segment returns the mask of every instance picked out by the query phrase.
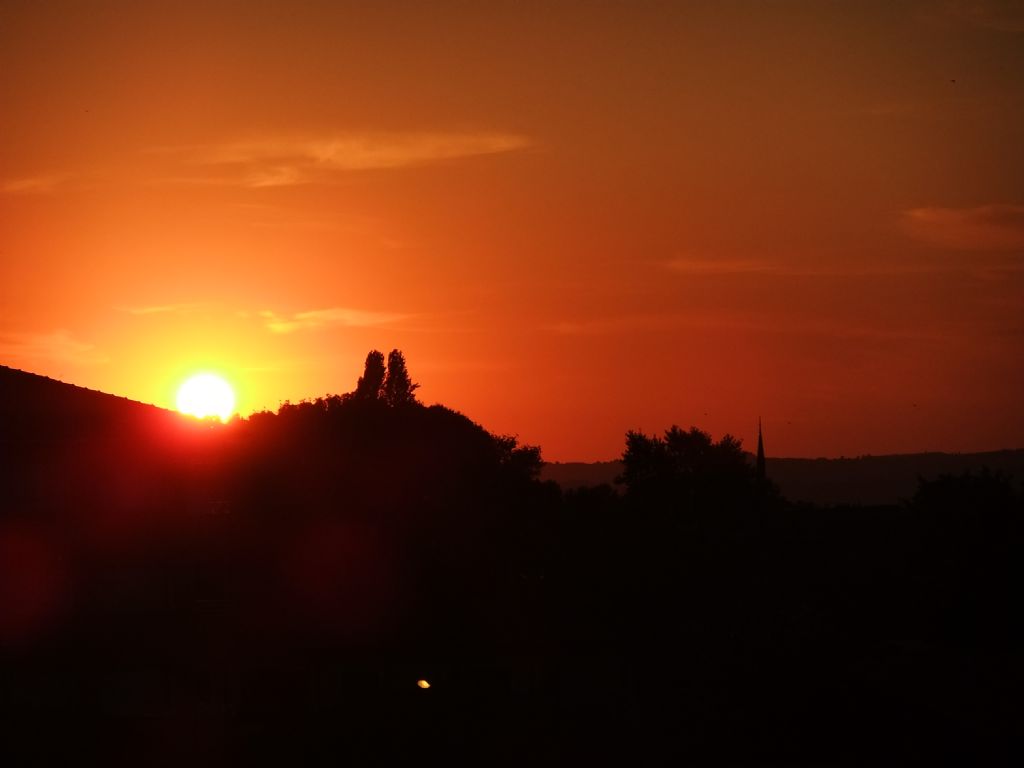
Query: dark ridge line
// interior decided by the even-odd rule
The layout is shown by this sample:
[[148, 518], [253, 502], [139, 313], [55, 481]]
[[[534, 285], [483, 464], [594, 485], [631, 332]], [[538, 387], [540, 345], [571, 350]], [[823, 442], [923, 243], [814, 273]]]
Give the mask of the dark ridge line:
[[0, 374], [7, 372], [43, 381], [81, 391], [116, 399], [139, 406], [171, 414], [182, 415], [178, 411], [142, 401], [134, 400], [126, 396], [91, 388], [30, 371], [6, 365], [0, 364]]

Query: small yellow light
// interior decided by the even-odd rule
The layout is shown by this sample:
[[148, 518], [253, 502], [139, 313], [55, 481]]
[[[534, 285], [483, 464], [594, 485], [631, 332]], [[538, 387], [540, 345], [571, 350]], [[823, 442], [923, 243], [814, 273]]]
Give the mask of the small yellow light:
[[421, 679], [417, 681], [418, 687], [422, 689], [428, 689], [431, 687], [429, 682], [425, 679]]

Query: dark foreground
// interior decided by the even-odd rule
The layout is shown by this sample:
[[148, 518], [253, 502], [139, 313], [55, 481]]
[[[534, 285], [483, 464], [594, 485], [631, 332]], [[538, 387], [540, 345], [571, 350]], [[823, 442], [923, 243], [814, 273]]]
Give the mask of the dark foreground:
[[1022, 666], [1019, 595], [1022, 494], [1019, 485], [988, 473], [923, 483], [912, 502], [897, 507], [821, 508], [788, 504], [747, 462], [737, 444], [677, 430], [660, 439], [630, 434], [624, 458], [625, 494], [602, 488], [570, 493], [537, 481], [538, 451], [493, 436], [449, 409], [341, 396], [222, 427], [190, 423], [164, 412], [4, 371], [2, 402], [23, 404], [4, 415], [0, 538], [0, 747], [10, 765], [91, 764], [119, 765], [388, 764], [411, 760], [494, 765], [609, 763], [649, 765], [1014, 764]]

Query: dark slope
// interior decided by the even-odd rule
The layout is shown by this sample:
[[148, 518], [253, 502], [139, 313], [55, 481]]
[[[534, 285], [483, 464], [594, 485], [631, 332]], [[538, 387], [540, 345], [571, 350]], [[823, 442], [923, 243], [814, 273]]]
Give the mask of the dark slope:
[[173, 412], [113, 395], [81, 387], [5, 366], [0, 366], [0, 439], [7, 443], [20, 439], [37, 440], [79, 439], [85, 434], [114, 431], [139, 431], [183, 422], [182, 416]]
[[131, 526], [150, 524], [162, 515], [176, 515], [195, 508], [201, 471], [193, 471], [207, 461], [217, 427], [168, 410], [6, 367], [0, 367], [0, 480], [3, 484], [1, 516], [56, 521], [73, 530], [80, 524], [91, 530], [117, 520]]

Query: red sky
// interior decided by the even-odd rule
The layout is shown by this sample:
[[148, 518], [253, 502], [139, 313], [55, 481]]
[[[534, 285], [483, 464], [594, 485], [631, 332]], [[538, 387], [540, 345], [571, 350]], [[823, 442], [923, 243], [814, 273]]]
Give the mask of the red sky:
[[353, 387], [368, 349], [403, 349], [426, 402], [443, 402], [496, 431], [541, 444], [550, 460], [595, 460], [620, 455], [626, 429], [693, 425], [753, 441], [760, 414], [770, 455], [806, 456], [1021, 447], [1024, 435], [1024, 6], [991, 2], [711, 3], [4, 2], [0, 7], [0, 363], [170, 407], [180, 381], [196, 370], [218, 370], [236, 386], [242, 413]]

